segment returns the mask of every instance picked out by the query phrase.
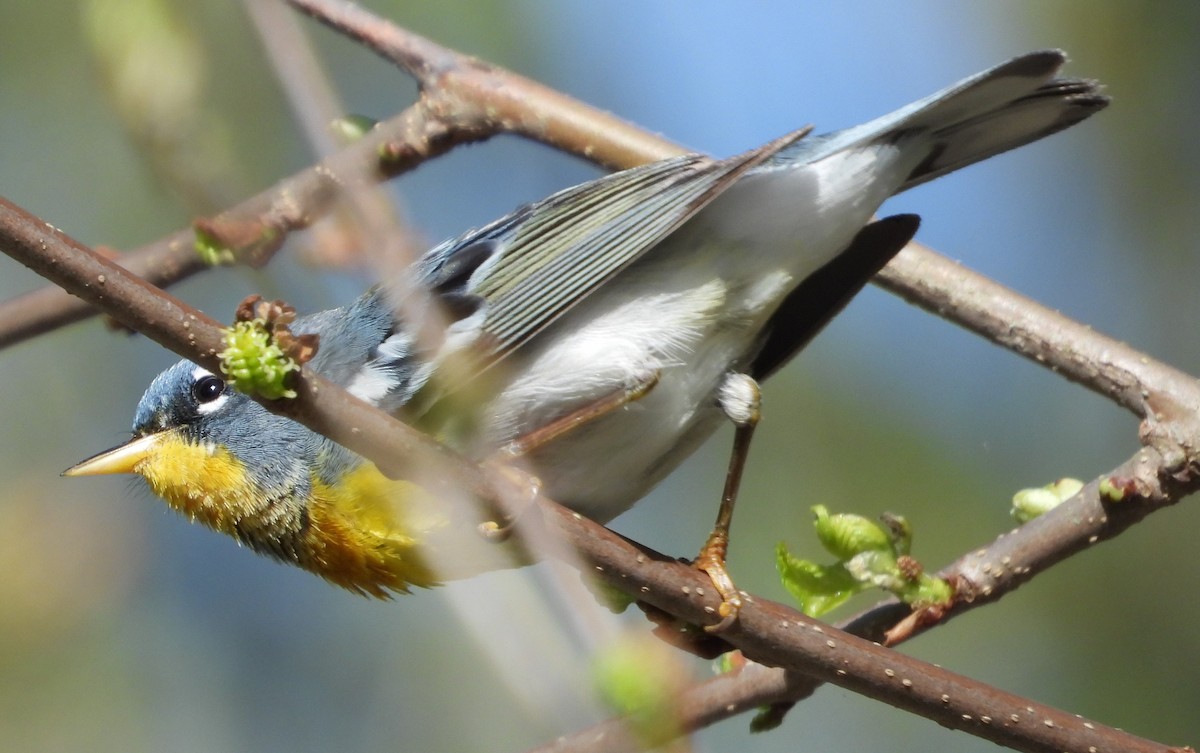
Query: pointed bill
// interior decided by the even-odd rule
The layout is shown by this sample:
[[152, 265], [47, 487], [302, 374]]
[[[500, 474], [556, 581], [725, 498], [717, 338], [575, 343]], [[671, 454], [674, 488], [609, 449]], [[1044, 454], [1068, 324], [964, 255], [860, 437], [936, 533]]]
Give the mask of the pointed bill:
[[161, 432], [133, 439], [125, 444], [98, 454], [75, 465], [62, 472], [63, 476], [105, 475], [127, 473], [135, 473], [137, 465], [154, 453], [163, 439]]

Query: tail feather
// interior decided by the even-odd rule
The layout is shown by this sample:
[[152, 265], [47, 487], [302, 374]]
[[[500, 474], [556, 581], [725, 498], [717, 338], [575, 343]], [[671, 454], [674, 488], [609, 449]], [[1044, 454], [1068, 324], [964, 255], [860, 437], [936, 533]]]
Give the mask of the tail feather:
[[1060, 50], [1043, 50], [1022, 55], [969, 77], [894, 112], [864, 125], [893, 131], [897, 126], [907, 129], [927, 129], [937, 131], [945, 125], [964, 121], [984, 115], [1028, 95], [1052, 80], [1066, 62], [1066, 54]]
[[917, 166], [898, 190], [902, 191], [979, 161], [1051, 135], [1078, 123], [1108, 105], [1109, 97], [1099, 93], [1097, 82], [1078, 79], [1055, 79], [1024, 96], [1007, 102], [989, 111], [954, 122], [933, 132], [934, 146], [928, 158]]
[[1037, 140], [1082, 121], [1107, 105], [1109, 101], [1095, 81], [1054, 78], [1067, 59], [1061, 50], [1047, 50], [1025, 54], [986, 71], [967, 78], [939, 92], [862, 125], [807, 139], [781, 152], [769, 166], [776, 167], [815, 162], [846, 149], [881, 143], [922, 143], [929, 152], [896, 191], [897, 193], [984, 159]]

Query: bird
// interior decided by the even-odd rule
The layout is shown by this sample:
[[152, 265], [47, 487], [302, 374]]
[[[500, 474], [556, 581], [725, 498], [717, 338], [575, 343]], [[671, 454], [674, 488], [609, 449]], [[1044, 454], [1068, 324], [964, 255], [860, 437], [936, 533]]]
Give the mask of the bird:
[[[561, 191], [432, 248], [411, 266], [404, 285], [379, 284], [346, 306], [296, 319], [290, 330], [320, 337], [309, 368], [477, 460], [515, 458], [538, 491], [603, 524], [632, 506], [726, 422], [735, 424], [734, 448], [716, 525], [695, 563], [712, 577], [722, 598], [721, 625], [735, 618], [742, 601], [723, 562], [737, 487], [753, 429], [761, 416], [760, 384], [800, 351], [914, 235], [920, 220], [912, 214], [873, 219], [885, 199], [938, 177], [1073, 126], [1108, 105], [1097, 81], [1056, 77], [1067, 58], [1059, 49], [1019, 56], [865, 124], [816, 136], [804, 129], [727, 160], [692, 153], [621, 171]], [[490, 569], [523, 564], [530, 556], [485, 543], [418, 480], [388, 478], [366, 459], [235, 391], [225, 377], [183, 360], [155, 377], [138, 404], [129, 442], [75, 465], [65, 475], [137, 474], [173, 509], [265, 555], [301, 567], [353, 592], [383, 598]], [[412, 301], [435, 303], [436, 317], [417, 322], [424, 307]]]

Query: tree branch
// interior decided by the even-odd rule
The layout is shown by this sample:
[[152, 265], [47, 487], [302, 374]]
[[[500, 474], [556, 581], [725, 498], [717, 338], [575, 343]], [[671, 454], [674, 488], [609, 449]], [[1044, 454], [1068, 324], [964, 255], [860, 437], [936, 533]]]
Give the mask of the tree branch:
[[[954, 606], [935, 621], [921, 624], [901, 637], [903, 641], [970, 610], [995, 601], [1068, 556], [1117, 535], [1152, 512], [1169, 505], [1200, 486], [1194, 478], [1187, 487], [1163, 486], [1157, 476], [1163, 458], [1146, 448], [1102, 478], [1136, 479], [1142, 493], [1116, 503], [1099, 495], [1099, 480], [1094, 481], [1060, 506], [983, 547], [974, 550], [939, 572], [940, 576], [960, 585]], [[678, 699], [676, 707], [682, 732], [691, 732], [759, 706], [798, 702], [811, 695], [825, 680], [794, 668], [749, 666], [739, 672], [699, 683]], [[587, 751], [591, 753], [630, 750], [621, 719], [612, 719], [560, 739], [538, 751]], [[895, 599], [889, 599], [860, 614], [837, 624], [845, 633], [876, 642], [883, 642], [889, 630], [912, 613], [911, 608]], [[1110, 737], [1098, 750], [1123, 749], [1124, 741]], [[1109, 735], [1108, 730], [1094, 729], [1099, 735]]]
[[[1025, 751], [1085, 750], [1119, 741], [1121, 750], [1162, 752], [1166, 747], [1016, 696], [903, 655], [825, 625], [776, 603], [749, 598], [736, 623], [720, 636], [751, 659], [815, 677], [917, 713], [945, 725]], [[8, 202], [0, 198], [0, 244], [10, 256], [163, 345], [210, 368], [217, 368], [216, 355], [222, 346], [222, 328], [209, 319]], [[295, 385], [299, 398], [289, 401], [261, 401], [268, 409], [287, 416], [367, 457], [390, 475], [412, 474], [414, 466], [423, 470], [420, 479], [439, 478], [510, 514], [518, 511], [499, 474], [488, 474], [451, 451], [304, 369]], [[597, 578], [690, 624], [710, 624], [720, 602], [705, 574], [638, 545], [550, 501], [538, 499], [538, 510], [549, 529], [590, 564]], [[429, 475], [430, 464], [440, 469]]]
[[[459, 144], [480, 140], [492, 134], [487, 129], [443, 121], [438, 112], [446, 108], [434, 98], [423, 99], [390, 120], [382, 122], [357, 142], [317, 164], [277, 183], [273, 187], [210, 219], [196, 221], [197, 228], [218, 243], [234, 251], [235, 261], [261, 267], [280, 246], [291, 232], [307, 228], [324, 214], [343, 190], [359, 187], [403, 173]], [[25, 294], [0, 304], [0, 349], [58, 328], [96, 315], [96, 310], [54, 286]], [[195, 249], [196, 231], [183, 230], [129, 253], [117, 256], [117, 262], [151, 283], [163, 288], [208, 268]]]
[[1180, 422], [1186, 432], [1174, 434], [1174, 442], [1197, 434], [1196, 416], [1200, 416], [1200, 388], [1194, 378], [1009, 289], [919, 245], [912, 244], [895, 257], [876, 279], [880, 286], [933, 313], [1029, 359], [1105, 397], [1153, 423]]
[[467, 109], [483, 108], [498, 130], [524, 136], [611, 169], [623, 169], [685, 152], [677, 144], [515, 73], [448, 49], [391, 23], [352, 2], [331, 2], [327, 0], [287, 0], [288, 4], [325, 25], [354, 40], [405, 70], [416, 79], [423, 92], [441, 92], [448, 101], [459, 103]]

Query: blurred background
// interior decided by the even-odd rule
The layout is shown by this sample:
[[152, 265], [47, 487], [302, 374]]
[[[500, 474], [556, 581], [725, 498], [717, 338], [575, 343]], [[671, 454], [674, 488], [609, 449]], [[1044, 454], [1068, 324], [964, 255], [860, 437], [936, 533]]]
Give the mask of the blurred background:
[[[143, 338], [113, 334], [94, 319], [0, 353], [0, 748], [16, 751], [274, 751], [521, 750], [600, 717], [587, 691], [587, 640], [563, 628], [573, 607], [537, 606], [545, 569], [490, 575], [388, 603], [368, 602], [260, 557], [172, 514], [139, 485], [120, 479], [61, 479], [60, 470], [127, 437], [134, 406], [149, 379], [175, 357]], [[921, 241], [991, 277], [1191, 373], [1200, 373], [1197, 284], [1200, 279], [1200, 156], [1192, 127], [1200, 118], [1200, 5], [1184, 0], [1147, 5], [1098, 0], [1042, 2], [678, 3], [443, 0], [440, 4], [373, 2], [373, 9], [442, 43], [528, 75], [701, 151], [731, 155], [810, 122], [821, 132], [862, 122], [1024, 51], [1063, 46], [1073, 57], [1066, 74], [1102, 79], [1114, 101], [1110, 109], [1075, 129], [905, 194], [883, 208], [922, 215]], [[1105, 400], [871, 288], [771, 385], [736, 524], [730, 564], [741, 588], [784, 601], [772, 564], [776, 541], [821, 560], [810, 526], [812, 504], [867, 514], [902, 512], [916, 528], [915, 556], [935, 568], [1008, 530], [1011, 493], [1065, 476], [1093, 478], [1136, 451], [1136, 422]], [[86, 243], [130, 249], [188, 225], [191, 219], [264, 188], [314, 160], [242, 4], [229, 0], [53, 0], [7, 6], [0, 42], [0, 193]], [[1187, 502], [1050, 571], [996, 605], [977, 610], [902, 649], [1000, 687], [1170, 744], [1200, 741], [1195, 540], [1200, 513]], [[389, 189], [423, 240], [431, 243], [599, 172], [575, 159], [508, 137], [459, 150], [395, 181]], [[744, 717], [697, 734], [697, 750], [995, 750], [992, 745], [828, 686], [792, 712], [781, 730], [749, 739]], [[346, 302], [372, 280], [315, 263], [320, 237], [298, 236], [267, 270], [221, 269], [178, 286], [175, 293], [224, 321], [246, 293], [285, 298], [305, 312]], [[664, 552], [690, 557], [711, 526], [730, 440], [725, 432], [613, 527]], [[404, 75], [343, 38], [302, 21], [348, 111], [384, 118], [410, 104], [416, 89]], [[0, 257], [0, 295], [6, 298], [43, 284], [24, 268]], [[619, 624], [644, 633], [634, 614]]]

